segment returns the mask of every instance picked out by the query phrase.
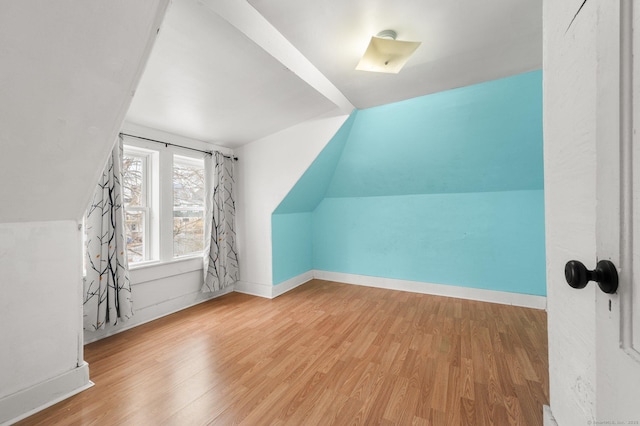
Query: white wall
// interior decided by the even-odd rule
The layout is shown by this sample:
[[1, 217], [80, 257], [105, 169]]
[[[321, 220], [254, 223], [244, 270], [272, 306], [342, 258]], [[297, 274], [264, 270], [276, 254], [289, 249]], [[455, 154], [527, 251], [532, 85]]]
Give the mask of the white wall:
[[2, 149], [0, 160], [0, 286], [2, 293], [0, 300], [0, 423], [16, 418], [82, 389], [89, 384], [86, 365], [82, 361], [82, 297], [81, 240], [77, 222], [82, 216], [130, 102], [169, 0], [90, 2], [79, 0], [35, 1], [0, 3], [0, 145]]
[[543, 7], [544, 36], [543, 83], [544, 89], [544, 143], [547, 273], [547, 291], [551, 408], [558, 423], [563, 426], [584, 425], [595, 417], [596, 368], [595, 351], [596, 336], [595, 299], [596, 285], [590, 285], [578, 292], [566, 284], [563, 273], [565, 263], [573, 258], [593, 267], [596, 260], [596, 193], [596, 145], [595, 141], [596, 73], [595, 41], [596, 15], [594, 2], [587, 2], [569, 30], [567, 28], [581, 2], [562, 2], [546, 0]]
[[238, 157], [237, 198], [237, 220], [240, 269], [240, 278], [243, 285], [256, 286], [272, 286], [272, 276], [271, 214], [348, 117], [348, 115], [337, 116], [310, 120], [236, 149]]
[[[0, 286], [2, 293], [0, 300], [0, 319], [3, 325], [0, 329], [0, 340], [2, 348], [0, 352], [0, 423], [20, 413], [6, 412], [13, 407], [5, 407], [3, 403], [6, 397], [37, 385], [45, 379], [53, 379], [70, 373], [82, 363], [82, 344], [79, 332], [82, 327], [81, 281], [82, 277], [81, 251], [81, 234], [75, 221], [12, 223], [0, 224]], [[60, 389], [61, 393], [70, 392], [74, 389]]]

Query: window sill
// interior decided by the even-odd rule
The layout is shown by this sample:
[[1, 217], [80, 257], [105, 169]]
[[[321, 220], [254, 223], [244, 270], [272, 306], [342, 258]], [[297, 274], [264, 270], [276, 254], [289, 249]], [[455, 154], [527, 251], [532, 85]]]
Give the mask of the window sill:
[[134, 285], [195, 271], [202, 271], [203, 267], [203, 262], [202, 255], [185, 257], [163, 262], [147, 262], [135, 265], [130, 267], [130, 276], [131, 284]]

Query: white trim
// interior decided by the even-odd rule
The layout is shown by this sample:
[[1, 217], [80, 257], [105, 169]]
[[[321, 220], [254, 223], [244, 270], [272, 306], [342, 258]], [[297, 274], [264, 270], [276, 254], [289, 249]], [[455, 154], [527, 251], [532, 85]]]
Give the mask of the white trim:
[[[132, 270], [143, 269], [149, 266], [174, 262], [195, 257], [202, 257], [203, 251], [189, 253], [183, 256], [175, 256], [173, 227], [176, 209], [173, 204], [174, 192], [174, 167], [176, 163], [184, 163], [192, 160], [204, 169], [206, 154], [191, 152], [180, 147], [168, 146], [149, 141], [139, 140], [133, 137], [124, 136], [124, 154], [134, 157], [140, 157], [143, 161], [143, 175], [142, 186], [144, 194], [144, 206], [137, 207], [125, 206], [125, 212], [139, 212], [144, 214], [144, 255], [142, 260], [129, 263]], [[204, 212], [204, 207], [192, 209]], [[185, 208], [177, 208], [178, 211]]]
[[271, 299], [272, 295], [273, 286], [269, 284], [264, 284], [254, 283], [243, 281], [237, 281], [235, 284], [235, 291], [241, 293]]
[[263, 284], [240, 281], [235, 284], [235, 291], [260, 297], [272, 299], [281, 295], [313, 279], [317, 279], [338, 282], [346, 284], [358, 285], [449, 297], [539, 309], [546, 310], [546, 297], [542, 296], [465, 287], [404, 280], [316, 270], [311, 270], [276, 285]]
[[435, 295], [503, 304], [546, 310], [546, 297], [541, 296], [499, 291], [430, 283], [404, 280], [369, 276], [351, 274], [317, 270], [313, 270], [313, 278], [342, 283], [389, 289]]
[[121, 322], [119, 325], [102, 330], [84, 332], [84, 344], [91, 343], [121, 332], [172, 314], [234, 291], [234, 286], [230, 286], [217, 292], [207, 293], [200, 291], [183, 295], [169, 300], [165, 300], [160, 303], [137, 310], [132, 318], [126, 322]]
[[0, 426], [6, 426], [19, 421], [93, 386], [94, 385], [89, 379], [89, 365], [84, 361], [81, 365], [56, 377], [40, 383], [29, 388], [0, 399]]
[[546, 426], [558, 426], [558, 424], [553, 415], [550, 406], [546, 405], [543, 405], [543, 425]]
[[272, 298], [277, 297], [307, 282], [314, 279], [314, 271], [311, 270], [276, 285], [272, 286]]
[[162, 279], [195, 271], [203, 269], [203, 261], [202, 254], [192, 257], [177, 258], [169, 261], [163, 262], [149, 263], [142, 265], [138, 265], [130, 267], [130, 276], [131, 286], [136, 285], [151, 281]]
[[254, 283], [243, 281], [238, 281], [235, 286], [235, 291], [237, 292], [256, 296], [271, 299], [275, 298], [309, 281], [314, 278], [314, 271], [310, 270], [276, 285]]

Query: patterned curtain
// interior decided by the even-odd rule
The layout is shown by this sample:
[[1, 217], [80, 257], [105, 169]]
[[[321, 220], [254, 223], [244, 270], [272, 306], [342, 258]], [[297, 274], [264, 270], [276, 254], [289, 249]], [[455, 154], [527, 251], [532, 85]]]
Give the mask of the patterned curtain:
[[205, 216], [206, 220], [205, 227], [205, 235], [208, 240], [205, 248], [204, 259], [204, 283], [202, 291], [208, 292], [217, 291], [233, 284], [239, 279], [238, 260], [236, 244], [234, 186], [234, 159], [226, 156], [219, 152], [215, 152], [211, 157], [206, 159], [206, 182], [207, 192]]
[[126, 320], [133, 315], [128, 265], [124, 234], [124, 202], [122, 196], [121, 178], [122, 150], [123, 140], [120, 136], [109, 158], [86, 214], [85, 222], [86, 232], [86, 275], [84, 279], [84, 329], [92, 331], [103, 328], [108, 323], [115, 325], [121, 320]]

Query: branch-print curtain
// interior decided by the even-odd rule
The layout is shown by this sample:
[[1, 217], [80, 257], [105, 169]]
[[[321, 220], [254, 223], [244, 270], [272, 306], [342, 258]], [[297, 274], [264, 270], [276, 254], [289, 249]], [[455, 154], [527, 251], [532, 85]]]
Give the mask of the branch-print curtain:
[[84, 279], [84, 330], [95, 330], [104, 328], [107, 323], [115, 325], [121, 320], [126, 320], [133, 315], [130, 283], [124, 233], [124, 204], [121, 183], [122, 147], [123, 141], [121, 136], [113, 148], [86, 214], [85, 222], [86, 232], [86, 275]]
[[238, 262], [236, 243], [234, 187], [234, 159], [216, 151], [211, 157], [206, 159], [206, 180], [205, 184], [207, 189], [205, 213], [205, 238], [207, 238], [204, 255], [204, 283], [202, 291], [209, 292], [220, 290], [233, 284], [239, 279]]

